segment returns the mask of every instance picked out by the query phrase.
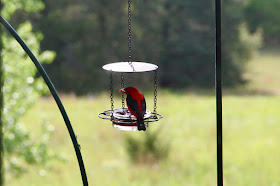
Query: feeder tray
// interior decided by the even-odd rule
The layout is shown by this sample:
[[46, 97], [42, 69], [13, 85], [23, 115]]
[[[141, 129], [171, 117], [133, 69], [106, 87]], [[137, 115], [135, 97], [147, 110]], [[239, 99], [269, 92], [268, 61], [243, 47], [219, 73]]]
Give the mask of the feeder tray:
[[[131, 115], [131, 114], [127, 108], [118, 108], [111, 110], [107, 110], [100, 113], [97, 115], [102, 119], [107, 119], [112, 121], [112, 123], [113, 127], [120, 130], [131, 131], [137, 131], [137, 120], [135, 116]], [[161, 114], [152, 112], [148, 110], [146, 110], [146, 112], [144, 116], [144, 122], [147, 128], [149, 122], [154, 122], [159, 120], [163, 117]]]

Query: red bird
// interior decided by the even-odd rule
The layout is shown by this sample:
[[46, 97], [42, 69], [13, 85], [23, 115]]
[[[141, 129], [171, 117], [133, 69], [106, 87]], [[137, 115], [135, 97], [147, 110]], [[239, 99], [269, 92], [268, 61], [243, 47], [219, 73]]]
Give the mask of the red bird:
[[143, 118], [146, 112], [146, 102], [143, 94], [139, 92], [139, 90], [134, 87], [128, 87], [120, 90], [118, 91], [127, 95], [126, 101], [128, 109], [132, 115], [134, 115], [137, 119], [138, 130], [140, 131], [141, 130], [145, 131], [146, 129]]

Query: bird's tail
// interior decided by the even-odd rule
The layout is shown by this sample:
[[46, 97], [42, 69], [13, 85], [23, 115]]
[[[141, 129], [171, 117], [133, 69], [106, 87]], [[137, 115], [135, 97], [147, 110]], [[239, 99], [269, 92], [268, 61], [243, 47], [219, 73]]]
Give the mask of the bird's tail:
[[142, 119], [137, 119], [138, 129], [139, 131], [143, 130], [144, 132], [146, 129], [146, 125], [145, 127], [144, 120]]

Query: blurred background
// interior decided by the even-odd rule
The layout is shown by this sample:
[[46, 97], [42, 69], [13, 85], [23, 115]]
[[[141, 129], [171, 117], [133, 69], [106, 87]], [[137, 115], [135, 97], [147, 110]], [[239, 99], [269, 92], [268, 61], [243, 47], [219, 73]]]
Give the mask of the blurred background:
[[[110, 108], [109, 73], [103, 70], [102, 66], [110, 62], [127, 61], [128, 52], [127, 1], [119, 0], [110, 1], [106, 0], [0, 0], [1, 15], [10, 22], [43, 65], [59, 93], [71, 121], [81, 149], [90, 185], [185, 185], [189, 186], [216, 185], [216, 116], [215, 83], [215, 2], [206, 0], [187, 1], [175, 0], [138, 0], [132, 1], [132, 61], [144, 61], [158, 64], [158, 92], [157, 111], [165, 117], [158, 122], [151, 123], [146, 132], [127, 132], [114, 129], [109, 121], [99, 119], [97, 114]], [[222, 0], [222, 38], [224, 165], [224, 186], [257, 186], [280, 185], [279, 173], [280, 169], [279, 130], [280, 76], [278, 70], [280, 66], [280, 21], [280, 0], [243, 0]], [[4, 125], [3, 131], [4, 145], [4, 169], [1, 173], [1, 181], [10, 186], [50, 185], [55, 186], [67, 185], [71, 186], [82, 185], [79, 169], [72, 143], [63, 120], [57, 107], [47, 88], [32, 62], [18, 44], [5, 29], [1, 27], [1, 49], [3, 53], [0, 64], [2, 88], [0, 117]], [[153, 90], [154, 84], [153, 73], [125, 74], [125, 83], [137, 87], [145, 95], [148, 109], [153, 110]], [[121, 87], [119, 74], [114, 72], [114, 107], [121, 107], [121, 99], [118, 91]]]

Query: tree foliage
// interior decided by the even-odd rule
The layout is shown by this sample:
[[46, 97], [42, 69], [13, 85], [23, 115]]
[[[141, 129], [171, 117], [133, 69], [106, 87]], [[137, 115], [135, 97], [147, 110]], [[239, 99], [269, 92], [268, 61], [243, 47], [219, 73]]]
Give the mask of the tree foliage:
[[[51, 49], [57, 51], [57, 57], [54, 62], [46, 67], [55, 83], [61, 91], [70, 92], [81, 94], [105, 89], [108, 85], [107, 76], [101, 68], [105, 63], [120, 61], [127, 61], [127, 2], [119, 0], [113, 1], [104, 0], [94, 1], [61, 1], [57, 2], [45, 0], [46, 8], [41, 14], [40, 23], [36, 22], [36, 28], [41, 29], [46, 38], [42, 43], [43, 49]], [[201, 0], [196, 1], [138, 0], [132, 2], [132, 55], [134, 60], [151, 62], [159, 65], [159, 82], [161, 86], [173, 88], [178, 87], [183, 88], [196, 86], [201, 87], [214, 87], [215, 41], [215, 13], [213, 1]], [[242, 76], [243, 66], [248, 59], [250, 51], [256, 49], [255, 45], [248, 47], [245, 42], [240, 40], [240, 26], [244, 20], [244, 2], [231, 0], [224, 0], [223, 5], [223, 51], [224, 85], [233, 86], [243, 82]]]
[[247, 30], [247, 25], [244, 21], [245, 1], [223, 0], [222, 17], [222, 47], [223, 81], [223, 85], [228, 86], [233, 86], [239, 83], [244, 83], [245, 81], [242, 76], [245, 69], [245, 65], [252, 55], [253, 52], [260, 48], [262, 39], [262, 34], [258, 30], [251, 35]]
[[[38, 162], [43, 162], [48, 158], [47, 145], [51, 132], [46, 125], [42, 125], [42, 138], [35, 142], [31, 141], [30, 136], [30, 131], [26, 128], [24, 124], [19, 122], [19, 119], [44, 91], [45, 93], [47, 89], [41, 78], [35, 78], [36, 72], [36, 68], [15, 39], [6, 33], [3, 33], [3, 43], [4, 47], [3, 56], [4, 82], [3, 92], [4, 96], [3, 120], [4, 124], [4, 144], [6, 171], [12, 172], [18, 175], [23, 172], [26, 164], [32, 164]], [[30, 22], [25, 22], [16, 29], [18, 33], [41, 62], [51, 62], [55, 56], [54, 53], [49, 51], [39, 52], [40, 48], [39, 42], [43, 39], [43, 35], [39, 32], [35, 33], [32, 32], [32, 26]], [[30, 0], [19, 0], [12, 3], [4, 0], [4, 6], [2, 14], [6, 18], [10, 19], [15, 12], [19, 9], [23, 9], [27, 12], [33, 12], [41, 10], [43, 6], [42, 2]]]
[[279, 37], [280, 29], [280, 24], [279, 26], [280, 18], [280, 13], [279, 9], [280, 5], [280, 1], [278, 0], [270, 0], [266, 1], [260, 0], [249, 0], [249, 1], [246, 6], [245, 13], [245, 18], [247, 23], [248, 23], [250, 30], [251, 31], [253, 32], [260, 28], [263, 29], [264, 34], [264, 38], [265, 44], [270, 45], [279, 45], [280, 43], [280, 35]]

